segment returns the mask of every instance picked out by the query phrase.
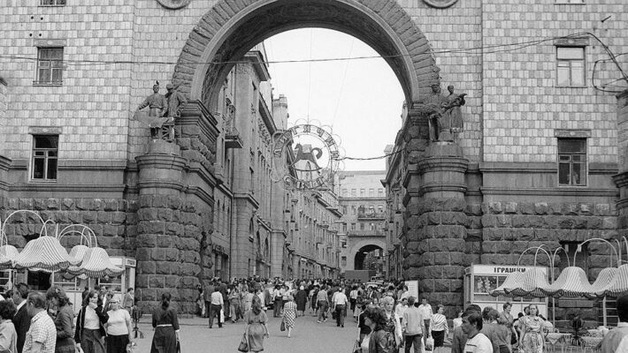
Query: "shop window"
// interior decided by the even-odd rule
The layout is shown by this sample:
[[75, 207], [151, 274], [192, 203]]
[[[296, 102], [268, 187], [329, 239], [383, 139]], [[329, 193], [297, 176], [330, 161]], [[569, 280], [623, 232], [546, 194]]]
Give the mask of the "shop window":
[[62, 85], [63, 59], [63, 47], [38, 47], [37, 74], [37, 79], [35, 84], [42, 85]]
[[587, 171], [586, 138], [558, 138], [558, 177], [560, 186], [585, 186], [587, 183]]
[[585, 85], [585, 64], [584, 47], [559, 47], [557, 49], [556, 63], [557, 61], [557, 85], [565, 87], [581, 87]]
[[58, 156], [58, 135], [33, 135], [32, 172], [32, 179], [37, 180], [57, 180]]
[[40, 6], [65, 6], [66, 4], [66, 0], [40, 0]]

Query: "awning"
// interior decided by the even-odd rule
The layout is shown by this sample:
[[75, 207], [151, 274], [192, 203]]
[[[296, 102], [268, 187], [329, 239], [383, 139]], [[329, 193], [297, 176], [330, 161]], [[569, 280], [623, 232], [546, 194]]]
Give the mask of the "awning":
[[65, 270], [71, 265], [77, 265], [79, 262], [69, 256], [69, 255], [56, 237], [46, 236], [40, 236], [39, 238], [29, 241], [26, 245], [23, 250], [16, 258], [14, 262], [15, 268], [22, 269], [34, 269], [52, 271]]
[[612, 284], [615, 278], [618, 269], [614, 267], [609, 267], [601, 270], [592, 286], [592, 292], [590, 297], [604, 297], [606, 289]]
[[80, 244], [75, 246], [71, 249], [71, 250], [69, 254], [70, 257], [80, 262], [82, 262], [86, 253], [89, 248], [85, 245]]
[[87, 250], [80, 266], [70, 266], [67, 270], [68, 273], [76, 276], [81, 275], [85, 275], [92, 277], [117, 276], [123, 273], [124, 269], [114, 266], [107, 253], [103, 248], [97, 247], [92, 247]]
[[550, 285], [546, 289], [542, 289], [548, 297], [588, 297], [593, 291], [593, 287], [589, 282], [586, 274], [582, 268], [573, 266], [565, 267], [557, 279]]
[[510, 291], [516, 287], [521, 281], [521, 277], [523, 276], [523, 272], [516, 271], [508, 275], [503, 283], [499, 287], [489, 293], [493, 296], [509, 295]]
[[516, 297], [523, 297], [527, 296], [540, 297], [546, 297], [544, 290], [546, 291], [549, 286], [547, 279], [547, 274], [540, 268], [530, 268], [523, 272], [514, 272], [509, 275], [501, 286], [490, 293], [492, 296], [505, 295]]
[[618, 268], [612, 281], [609, 286], [596, 293], [596, 295], [601, 296], [606, 296], [617, 297], [622, 295], [628, 293], [628, 264], [624, 264]]
[[19, 254], [19, 252], [14, 246], [10, 245], [4, 245], [0, 247], [0, 270], [4, 270], [12, 268], [14, 261]]

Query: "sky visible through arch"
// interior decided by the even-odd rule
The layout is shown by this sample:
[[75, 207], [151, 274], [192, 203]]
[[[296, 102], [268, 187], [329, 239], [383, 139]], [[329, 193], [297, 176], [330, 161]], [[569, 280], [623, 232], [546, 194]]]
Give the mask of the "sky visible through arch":
[[[385, 145], [393, 144], [396, 135], [401, 126], [401, 116], [404, 97], [400, 83], [390, 67], [372, 48], [354, 37], [337, 31], [315, 28], [305, 28], [281, 33], [270, 38], [264, 42], [270, 65], [269, 69], [276, 99], [281, 93], [287, 97], [290, 117], [289, 125], [309, 121], [331, 126], [334, 134], [340, 137], [339, 143], [346, 156], [363, 158], [383, 156]], [[384, 158], [367, 161], [344, 160], [343, 170], [385, 170]], [[378, 57], [365, 59], [337, 60], [317, 62], [307, 61], [312, 59], [355, 58], [359, 57]], [[282, 61], [305, 61], [307, 62], [286, 63]]]

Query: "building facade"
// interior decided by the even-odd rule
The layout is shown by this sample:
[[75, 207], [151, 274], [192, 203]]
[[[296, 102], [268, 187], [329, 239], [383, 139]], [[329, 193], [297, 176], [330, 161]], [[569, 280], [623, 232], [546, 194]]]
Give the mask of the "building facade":
[[[250, 49], [272, 34], [299, 27], [320, 26], [350, 33], [373, 47], [387, 61], [398, 78], [408, 103], [403, 127], [395, 147], [399, 156], [398, 167], [391, 165], [386, 186], [401, 180], [403, 223], [397, 256], [402, 256], [403, 278], [419, 279], [421, 295], [452, 308], [463, 305], [462, 273], [469, 264], [513, 264], [526, 247], [542, 244], [574, 254], [578, 244], [595, 237], [611, 240], [626, 234], [626, 173], [625, 92], [624, 68], [627, 56], [611, 55], [628, 52], [625, 31], [628, 13], [623, 0], [599, 1], [479, 1], [316, 0], [295, 2], [222, 0], [109, 2], [32, 1], [26, 4], [14, 2], [0, 8], [3, 53], [0, 86], [0, 206], [4, 212], [20, 209], [36, 210], [59, 223], [85, 223], [96, 231], [101, 245], [114, 253], [137, 258], [137, 298], [143, 303], [153, 303], [168, 290], [184, 311], [193, 311], [197, 284], [213, 275], [224, 276], [225, 258], [237, 275], [284, 273], [291, 265], [272, 262], [280, 255], [291, 259], [293, 273], [301, 272], [289, 247], [273, 245], [297, 233], [286, 226], [284, 215], [262, 205], [269, 190], [246, 182], [267, 183], [268, 154], [262, 135], [273, 130], [267, 103], [260, 109], [261, 82], [253, 95], [255, 81], [263, 82], [264, 70], [251, 63], [249, 87], [237, 85], [245, 97], [226, 103], [225, 82]], [[134, 117], [156, 81], [174, 84], [187, 101], [176, 122], [177, 140], [152, 143], [149, 127]], [[608, 263], [608, 245], [590, 241], [585, 248], [588, 274], [591, 279]], [[10, 243], [20, 247], [37, 232], [28, 219], [19, 219], [6, 227]], [[466, 95], [460, 111], [440, 111], [448, 96], [434, 94], [434, 84]], [[234, 106], [239, 140], [232, 134], [219, 141], [230, 104]], [[221, 143], [229, 146], [223, 168], [233, 168], [231, 185], [225, 186], [229, 173], [216, 171]], [[233, 221], [227, 229], [224, 218], [216, 219], [217, 198]], [[273, 188], [272, 200], [292, 200], [299, 197]], [[214, 235], [216, 220], [221, 232], [230, 233], [228, 250], [226, 237]], [[323, 250], [307, 245], [310, 255]], [[528, 264], [535, 260], [527, 255], [521, 260]], [[239, 82], [237, 67], [231, 84]]]
[[[385, 189], [381, 182], [385, 175], [384, 171], [342, 171], [337, 174], [335, 186], [340, 196], [340, 204], [342, 212], [342, 217], [339, 224], [342, 228], [340, 239], [342, 250], [340, 256], [341, 271], [362, 270], [370, 270], [377, 274], [384, 275], [385, 270], [384, 259], [387, 254], [387, 246], [385, 238], [386, 220], [386, 198]], [[371, 255], [375, 257], [378, 264], [371, 269], [363, 267], [367, 255], [372, 252], [376, 252]]]

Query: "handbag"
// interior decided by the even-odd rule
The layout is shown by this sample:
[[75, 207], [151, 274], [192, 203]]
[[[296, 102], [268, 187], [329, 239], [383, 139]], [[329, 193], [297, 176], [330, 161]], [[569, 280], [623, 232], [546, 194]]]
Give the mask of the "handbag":
[[354, 343], [353, 350], [352, 348], [352, 353], [362, 353], [361, 345], [360, 344], [358, 340], [357, 339]]
[[286, 328], [284, 320], [282, 320], [280, 326], [280, 331], [285, 331], [286, 329]]
[[224, 310], [222, 309], [220, 310], [219, 321], [220, 323], [224, 323], [225, 317]]
[[433, 351], [434, 345], [434, 339], [432, 337], [428, 337], [426, 340], [425, 349], [426, 352], [430, 352]]
[[250, 349], [249, 344], [247, 332], [248, 332], [248, 326], [247, 329], [243, 334], [242, 338], [239, 344], [238, 349], [239, 352], [249, 352]]

